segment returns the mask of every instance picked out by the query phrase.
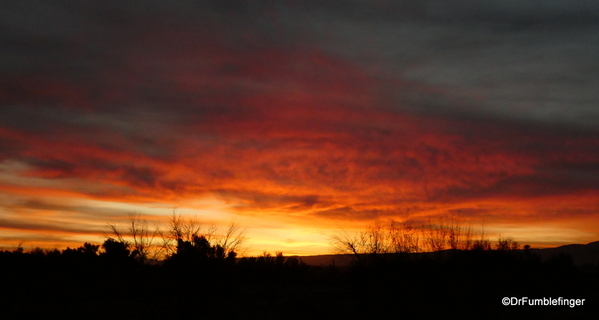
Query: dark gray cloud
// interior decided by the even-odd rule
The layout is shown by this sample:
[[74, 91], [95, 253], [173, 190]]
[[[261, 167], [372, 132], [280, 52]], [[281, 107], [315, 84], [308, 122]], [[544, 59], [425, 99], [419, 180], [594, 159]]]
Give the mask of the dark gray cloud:
[[[599, 19], [599, 5], [591, 1], [492, 1], [431, 0], [425, 1], [342, 1], [319, 3], [305, 1], [272, 3], [267, 1], [223, 3], [217, 1], [145, 2], [60, 2], [26, 1], [3, 3], [0, 18], [1, 35], [0, 83], [7, 86], [5, 94], [13, 97], [2, 103], [13, 107], [27, 105], [61, 108], [66, 104], [83, 105], [113, 118], [125, 108], [160, 111], [167, 107], [177, 110], [171, 117], [184, 119], [200, 109], [210, 113], [220, 110], [230, 116], [243, 111], [232, 104], [218, 104], [218, 90], [227, 95], [244, 95], [272, 82], [237, 70], [250, 66], [236, 57], [245, 55], [249, 63], [258, 48], [299, 48], [307, 46], [319, 47], [359, 64], [379, 80], [380, 105], [415, 112], [495, 118], [596, 128], [599, 115], [596, 107], [599, 66], [596, 57], [599, 53], [599, 29], [594, 26]], [[205, 63], [214, 56], [205, 53], [214, 50], [214, 41], [236, 53], [213, 74]], [[184, 72], [192, 78], [185, 81], [215, 83], [226, 78], [226, 85], [202, 91], [179, 88], [174, 77]], [[34, 77], [38, 82], [15, 82], [22, 76]], [[51, 84], [56, 86], [40, 93], [37, 87]], [[79, 100], [69, 100], [64, 96], [79, 96]], [[20, 116], [15, 123], [28, 121]], [[40, 80], [40, 73], [51, 77]], [[231, 78], [223, 71], [232, 70]]]
[[386, 2], [377, 2], [376, 10], [361, 10], [366, 4], [362, 2], [350, 2], [370, 19], [359, 19], [350, 14], [337, 14], [334, 19], [325, 19], [336, 7], [325, 12], [309, 30], [320, 37], [323, 45], [329, 51], [357, 62], [382, 80], [383, 99], [394, 108], [406, 111], [452, 116], [479, 117], [583, 127], [590, 131], [598, 127], [599, 114], [594, 104], [599, 98], [595, 89], [599, 83], [599, 66], [595, 58], [599, 53], [599, 32], [597, 26], [599, 6], [591, 1], [564, 2], [560, 1], [419, 1], [414, 10], [405, 9], [407, 1], [395, 6]]

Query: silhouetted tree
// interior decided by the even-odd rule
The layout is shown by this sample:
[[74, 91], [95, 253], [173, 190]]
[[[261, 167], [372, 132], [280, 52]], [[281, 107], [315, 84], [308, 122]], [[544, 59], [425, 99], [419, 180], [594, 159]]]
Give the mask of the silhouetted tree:
[[175, 253], [170, 256], [167, 260], [169, 263], [181, 266], [181, 265], [196, 266], [220, 264], [224, 263], [233, 264], [235, 263], [235, 258], [237, 254], [233, 251], [226, 252], [224, 248], [218, 244], [213, 245], [206, 237], [194, 235], [191, 241], [187, 241], [182, 239], [177, 239], [177, 248]]
[[336, 254], [352, 254], [358, 263], [362, 263], [363, 261], [362, 255], [364, 254], [364, 246], [362, 242], [362, 238], [359, 233], [349, 234], [345, 229], [341, 229], [341, 231], [337, 234], [329, 236], [330, 244]]
[[426, 229], [426, 237], [425, 239], [427, 247], [432, 252], [445, 250], [446, 248], [448, 233], [448, 229], [442, 224], [435, 224], [430, 220]]
[[97, 253], [100, 245], [94, 245], [86, 242], [83, 246], [73, 249], [68, 247], [62, 251], [61, 255], [72, 259], [85, 260], [83, 259], [89, 260], [97, 257]]
[[497, 250], [505, 251], [514, 250], [518, 250], [520, 246], [519, 246], [518, 242], [517, 242], [510, 238], [503, 238], [499, 237], [496, 247]]
[[229, 254], [234, 253], [241, 251], [244, 244], [247, 239], [245, 236], [246, 229], [241, 227], [238, 222], [231, 222], [227, 228], [222, 235], [216, 234], [216, 245], [221, 247], [223, 252], [223, 256], [229, 256]]
[[246, 240], [245, 233], [245, 229], [240, 227], [239, 223], [233, 222], [222, 232], [213, 224], [205, 226], [196, 219], [192, 218], [185, 218], [180, 214], [173, 210], [169, 225], [169, 229], [165, 231], [161, 230], [159, 232], [162, 242], [160, 250], [164, 253], [164, 257], [167, 258], [177, 254], [181, 254], [181, 247], [202, 247], [205, 240], [213, 250], [212, 256], [230, 260], [234, 260], [238, 252], [243, 251], [243, 247]]
[[390, 252], [395, 253], [411, 253], [420, 252], [420, 236], [416, 233], [416, 229], [412, 223], [408, 221], [404, 222], [403, 224], [399, 224], [395, 221], [391, 221], [388, 232], [388, 237]]
[[478, 250], [476, 251], [485, 250], [492, 250], [491, 243], [488, 239], [479, 239], [473, 241], [472, 250]]
[[[193, 242], [194, 237], [198, 237], [202, 235], [202, 224], [197, 219], [191, 218], [185, 219], [181, 214], [177, 214], [176, 210], [173, 210], [169, 224], [169, 225], [166, 231], [159, 229], [158, 233], [162, 242], [160, 245], [161, 254], [165, 259], [177, 253], [179, 245], [179, 240], [190, 242]], [[208, 233], [209, 235], [212, 230], [209, 230]]]
[[104, 252], [99, 255], [103, 257], [113, 261], [122, 261], [130, 259], [131, 255], [131, 251], [129, 249], [129, 244], [123, 241], [119, 241], [112, 238], [107, 238], [102, 245]]
[[147, 220], [141, 218], [141, 213], [136, 212], [129, 215], [129, 220], [127, 224], [127, 234], [124, 234], [115, 224], [108, 224], [113, 234], [119, 242], [127, 243], [132, 250], [132, 256], [144, 263], [149, 258], [155, 258], [153, 248], [155, 245], [155, 240], [159, 233], [158, 226], [151, 230]]

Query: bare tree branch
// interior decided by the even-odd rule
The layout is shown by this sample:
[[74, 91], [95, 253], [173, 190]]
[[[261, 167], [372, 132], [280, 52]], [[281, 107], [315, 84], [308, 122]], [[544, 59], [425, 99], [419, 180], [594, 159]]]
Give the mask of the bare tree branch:
[[227, 229], [225, 231], [222, 237], [217, 241], [217, 245], [221, 246], [224, 250], [225, 257], [231, 252], [237, 252], [241, 251], [244, 244], [247, 238], [245, 236], [246, 229], [241, 227], [237, 222], [231, 222]]

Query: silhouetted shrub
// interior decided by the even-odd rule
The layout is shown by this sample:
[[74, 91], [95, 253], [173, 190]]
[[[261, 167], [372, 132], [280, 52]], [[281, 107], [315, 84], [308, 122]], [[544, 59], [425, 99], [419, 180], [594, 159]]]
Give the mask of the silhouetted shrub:
[[128, 244], [122, 241], [118, 241], [112, 238], [108, 238], [102, 245], [104, 252], [99, 255], [106, 260], [117, 262], [121, 262], [126, 261], [132, 259], [131, 252]]

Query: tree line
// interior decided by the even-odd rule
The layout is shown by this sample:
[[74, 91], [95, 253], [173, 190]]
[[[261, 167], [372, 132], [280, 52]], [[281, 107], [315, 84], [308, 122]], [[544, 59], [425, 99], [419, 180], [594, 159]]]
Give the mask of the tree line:
[[[2, 288], [9, 296], [0, 302], [0, 318], [12, 319], [51, 318], [122, 319], [155, 319], [188, 318], [223, 319], [250, 318], [272, 319], [289, 318], [434, 318], [454, 313], [465, 318], [477, 318], [491, 311], [500, 318], [515, 318], [523, 309], [505, 308], [499, 300], [507, 296], [562, 296], [570, 298], [599, 299], [596, 289], [599, 265], [582, 273], [565, 254], [542, 262], [526, 245], [523, 251], [517, 242], [505, 237], [492, 244], [483, 230], [474, 233], [471, 227], [451, 218], [426, 224], [388, 222], [374, 224], [360, 231], [352, 232], [342, 230], [331, 238], [331, 243], [338, 253], [350, 253], [355, 263], [348, 265], [306, 265], [300, 258], [286, 257], [280, 252], [252, 257], [240, 257], [246, 240], [245, 229], [234, 223], [222, 230], [173, 213], [166, 228], [153, 227], [138, 214], [131, 215], [125, 225], [109, 225], [110, 232], [102, 244], [86, 243], [79, 247], [61, 250], [36, 248], [26, 253], [21, 247], [11, 251], [0, 251], [0, 273], [6, 275]], [[551, 312], [537, 317], [547, 319], [596, 317], [598, 309], [549, 308], [532, 310]], [[425, 253], [442, 251], [440, 255]]]
[[65, 262], [73, 261], [107, 263], [114, 265], [145, 265], [163, 266], [189, 269], [207, 267], [221, 268], [236, 265], [249, 268], [296, 267], [306, 266], [299, 259], [292, 257], [284, 257], [282, 252], [277, 252], [273, 255], [265, 251], [258, 257], [239, 257], [239, 253], [244, 253], [246, 249], [245, 244], [247, 239], [245, 235], [246, 229], [236, 222], [232, 222], [223, 229], [219, 229], [213, 224], [205, 224], [194, 218], [186, 217], [173, 211], [166, 229], [157, 225], [153, 226], [137, 212], [129, 215], [126, 223], [119, 225], [108, 223], [108, 231], [102, 244], [85, 243], [78, 248], [55, 249], [46, 249], [38, 247], [26, 252], [20, 244], [15, 250], [0, 250], [0, 261], [16, 261], [21, 258], [38, 261], [43, 258], [50, 260]]
[[[473, 229], [471, 224], [466, 225], [463, 221], [455, 217], [441, 217], [435, 221], [431, 220], [427, 223], [417, 224], [411, 221], [397, 222], [392, 220], [386, 223], [378, 221], [359, 231], [350, 232], [343, 229], [329, 237], [331, 246], [336, 254], [352, 255], [357, 263], [373, 257], [394, 254], [403, 254], [445, 251], [443, 250], [479, 251], [496, 249], [502, 251], [517, 250], [521, 248], [519, 243], [510, 237], [499, 237], [494, 245], [485, 233], [484, 225], [478, 233]], [[529, 249], [530, 245], [525, 245], [524, 249]]]
[[[122, 225], [108, 224], [109, 232], [101, 246], [87, 243], [76, 249], [67, 248], [61, 252], [68, 255], [76, 253], [115, 257], [127, 257], [142, 263], [155, 263], [161, 261], [175, 261], [183, 259], [210, 259], [234, 261], [240, 254], [245, 252], [246, 230], [236, 222], [232, 222], [225, 228], [220, 230], [213, 224], [205, 224], [194, 218], [186, 217], [173, 211], [166, 228], [156, 225], [150, 226], [149, 222], [136, 212], [129, 215], [126, 223]], [[394, 254], [404, 254], [453, 250], [517, 250], [521, 248], [519, 243], [511, 238], [499, 237], [494, 245], [485, 233], [484, 225], [478, 233], [468, 224], [455, 217], [443, 217], [437, 220], [418, 224], [411, 221], [398, 222], [392, 220], [386, 223], [378, 221], [359, 231], [350, 232], [343, 229], [329, 236], [331, 248], [334, 254], [350, 255], [359, 262], [371, 256]], [[35, 248], [30, 253], [39, 254], [57, 255], [61, 253], [58, 249], [49, 249]], [[23, 248], [19, 246], [15, 252], [23, 252]], [[270, 257], [270, 253], [264, 252], [263, 257]], [[282, 252], [277, 252], [275, 256], [282, 256]]]
[[225, 229], [220, 230], [213, 224], [205, 225], [196, 219], [182, 216], [173, 211], [167, 228], [162, 228], [158, 225], [150, 226], [147, 220], [141, 218], [139, 213], [130, 214], [128, 221], [124, 227], [113, 224], [107, 224], [112, 232], [107, 236], [109, 240], [118, 242], [130, 249], [133, 257], [142, 262], [174, 259], [186, 255], [207, 258], [225, 259], [234, 260], [240, 251], [243, 251], [246, 240], [245, 231], [237, 222], [231, 222]]

